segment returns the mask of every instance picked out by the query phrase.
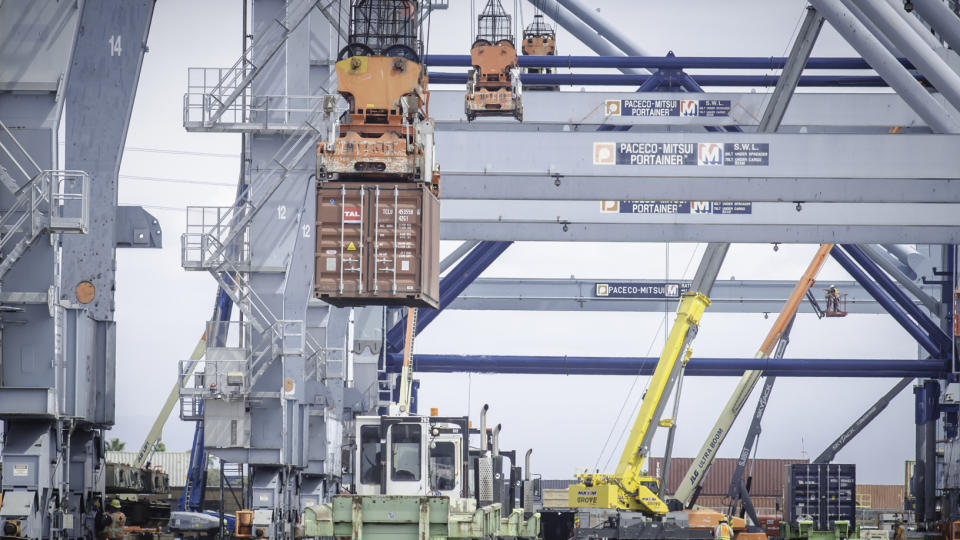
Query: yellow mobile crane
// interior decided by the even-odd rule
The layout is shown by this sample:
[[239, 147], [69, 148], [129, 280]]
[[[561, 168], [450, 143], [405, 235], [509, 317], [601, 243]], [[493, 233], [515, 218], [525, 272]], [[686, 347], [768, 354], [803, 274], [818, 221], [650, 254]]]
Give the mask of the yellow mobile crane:
[[690, 355], [689, 347], [696, 335], [700, 319], [710, 302], [708, 297], [730, 244], [711, 243], [707, 247], [690, 289], [682, 298], [675, 321], [657, 365], [614, 474], [588, 473], [577, 475], [578, 483], [568, 487], [568, 503], [571, 508], [598, 508], [618, 510], [637, 511], [649, 516], [661, 516], [668, 513], [668, 507], [657, 494], [659, 487], [659, 479], [642, 474], [642, 467], [650, 449], [657, 426], [671, 427], [674, 420], [660, 420], [671, 391], [679, 379], [683, 368]]

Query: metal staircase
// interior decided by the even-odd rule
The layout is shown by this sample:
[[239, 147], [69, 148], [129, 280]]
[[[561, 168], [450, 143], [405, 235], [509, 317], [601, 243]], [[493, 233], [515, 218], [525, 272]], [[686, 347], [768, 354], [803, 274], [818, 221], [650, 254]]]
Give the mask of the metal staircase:
[[271, 160], [278, 166], [266, 172], [258, 181], [259, 200], [255, 203], [251, 201], [245, 188], [233, 205], [226, 207], [187, 207], [187, 231], [181, 236], [181, 260], [183, 268], [190, 270], [206, 270], [213, 276], [258, 332], [269, 334], [273, 337], [252, 354], [250, 362], [250, 387], [258, 380], [276, 354], [306, 354], [308, 359], [312, 359], [324, 349], [316, 339], [303, 331], [303, 321], [281, 320], [254, 290], [246, 274], [250, 263], [249, 226], [262, 207], [279, 188], [292, 170], [310, 153], [315, 151], [316, 142], [322, 134], [321, 127], [329, 110], [324, 108], [324, 100], [319, 100], [298, 129], [290, 134]]
[[[286, 11], [285, 17], [274, 19], [271, 24], [258, 35], [232, 67], [221, 71], [219, 80], [204, 93], [204, 106], [210, 113], [204, 120], [205, 127], [213, 127], [243, 94], [249, 97], [248, 89], [251, 83], [262, 70], [283, 47], [287, 39], [315, 9], [325, 10], [322, 0], [293, 0]], [[252, 60], [254, 51], [261, 53], [256, 63]]]
[[[0, 182], [15, 198], [8, 208], [0, 212], [0, 252], [7, 248], [0, 261], [0, 280], [25, 253], [41, 233], [86, 233], [89, 225], [89, 177], [84, 171], [54, 170], [42, 170], [27, 152], [4, 123], [0, 120], [0, 133], [5, 134], [13, 144], [9, 148], [0, 138], [0, 149], [26, 181], [22, 185], [17, 182], [5, 167], [0, 166]], [[17, 159], [15, 151], [19, 151], [21, 159]], [[28, 170], [35, 171], [32, 175]]]

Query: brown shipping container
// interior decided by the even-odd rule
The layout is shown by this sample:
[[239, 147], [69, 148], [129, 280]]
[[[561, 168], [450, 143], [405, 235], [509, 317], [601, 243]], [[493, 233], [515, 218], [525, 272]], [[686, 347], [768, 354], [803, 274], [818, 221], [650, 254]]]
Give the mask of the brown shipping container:
[[[807, 460], [795, 459], [761, 459], [752, 460], [748, 465], [747, 472], [752, 471], [751, 495], [763, 497], [782, 497], [782, 493], [784, 478], [784, 465], [795, 463], [807, 463]], [[702, 486], [701, 496], [718, 495], [726, 495], [737, 463], [737, 458], [716, 458], [707, 473]], [[667, 485], [667, 494], [675, 493], [692, 462], [694, 458], [672, 458]], [[650, 458], [648, 462], [648, 469], [651, 475], [660, 477], [662, 458]]]
[[408, 183], [364, 183], [356, 182], [334, 183], [325, 182], [318, 185], [315, 264], [315, 296], [336, 306], [390, 305], [416, 307], [437, 307], [439, 296], [439, 202], [427, 186]]
[[[775, 516], [779, 519], [781, 504], [781, 497], [772, 497], [752, 496], [751, 498], [758, 515]], [[697, 498], [696, 506], [703, 508], [707, 508], [721, 512], [726, 513], [731, 502], [729, 498], [725, 496], [714, 495], [706, 496], [702, 495]]]
[[902, 511], [904, 504], [904, 490], [903, 486], [897, 485], [885, 485], [857, 484], [856, 488], [857, 506], [877, 510], [889, 510]]

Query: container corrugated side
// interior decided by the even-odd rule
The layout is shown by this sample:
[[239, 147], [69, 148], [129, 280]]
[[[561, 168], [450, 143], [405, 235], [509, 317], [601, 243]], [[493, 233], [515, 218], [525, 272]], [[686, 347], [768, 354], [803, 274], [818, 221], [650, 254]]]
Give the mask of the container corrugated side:
[[[785, 465], [797, 463], [807, 463], [806, 459], [774, 459], [760, 458], [750, 462], [747, 467], [747, 474], [753, 473], [750, 492], [756, 496], [782, 497]], [[716, 458], [707, 473], [702, 485], [701, 496], [717, 495], [722, 496], [727, 494], [730, 482], [737, 464], [737, 458]], [[693, 461], [693, 458], [672, 458], [667, 485], [667, 493], [675, 493]], [[662, 465], [662, 458], [655, 457], [648, 460], [648, 469], [651, 475], [659, 477]]]
[[[190, 460], [190, 452], [154, 452], [150, 457], [150, 468], [161, 471], [168, 474], [171, 487], [185, 487]], [[138, 452], [114, 451], [107, 451], [106, 456], [106, 461], [112, 463], [120, 463], [133, 466]]]
[[856, 491], [858, 507], [876, 510], [888, 510], [899, 511], [903, 510], [904, 500], [904, 487], [899, 485], [887, 485], [857, 484]]
[[[771, 497], [755, 496], [751, 498], [758, 515], [771, 516], [777, 516], [780, 514], [781, 502], [780, 497]], [[705, 496], [701, 495], [698, 499], [696, 504], [698, 507], [707, 508], [721, 512], [726, 513], [731, 500], [725, 496], [715, 495]]]

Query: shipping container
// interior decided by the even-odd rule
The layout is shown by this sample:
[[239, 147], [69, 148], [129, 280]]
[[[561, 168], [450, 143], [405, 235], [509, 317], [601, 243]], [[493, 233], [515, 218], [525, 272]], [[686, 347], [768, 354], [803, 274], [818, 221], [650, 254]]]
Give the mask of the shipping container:
[[856, 485], [857, 507], [879, 510], [883, 510], [898, 511], [903, 510], [904, 498], [904, 487], [899, 485], [881, 485], [860, 484]]
[[[781, 505], [780, 497], [772, 497], [756, 496], [751, 498], [758, 515], [775, 516], [779, 517]], [[696, 506], [713, 510], [725, 513], [729, 510], [731, 500], [726, 496], [713, 495], [707, 496], [700, 495], [697, 500]]]
[[796, 528], [798, 519], [809, 517], [813, 520], [813, 529], [819, 531], [831, 531], [835, 521], [848, 521], [850, 530], [856, 529], [856, 475], [855, 464], [793, 464], [784, 466], [785, 479], [783, 500], [784, 506], [784, 520]]
[[318, 185], [316, 211], [315, 296], [338, 307], [376, 305], [420, 307], [438, 307], [439, 291], [439, 202], [427, 185], [408, 183], [323, 182]]
[[[154, 452], [149, 456], [150, 468], [166, 473], [169, 477], [169, 486], [174, 487], [181, 487], [185, 485], [190, 462], [190, 452]], [[138, 452], [114, 451], [107, 451], [106, 456], [107, 463], [117, 463], [129, 465], [133, 465], [137, 457]]]
[[[755, 496], [768, 497], [783, 497], [784, 465], [808, 463], [807, 459], [771, 459], [761, 458], [750, 461], [747, 466], [747, 474], [753, 473], [749, 492]], [[737, 464], [737, 458], [716, 458], [705, 476], [701, 491], [701, 496], [717, 495], [722, 496], [727, 495], [730, 482]], [[693, 458], [672, 458], [666, 490], [670, 494], [675, 493], [693, 461]], [[647, 460], [649, 475], [659, 477], [662, 469], [662, 458], [654, 457]]]
[[572, 479], [541, 479], [541, 489], [545, 490], [550, 489], [561, 489], [566, 490], [569, 485], [576, 484], [578, 480]]

